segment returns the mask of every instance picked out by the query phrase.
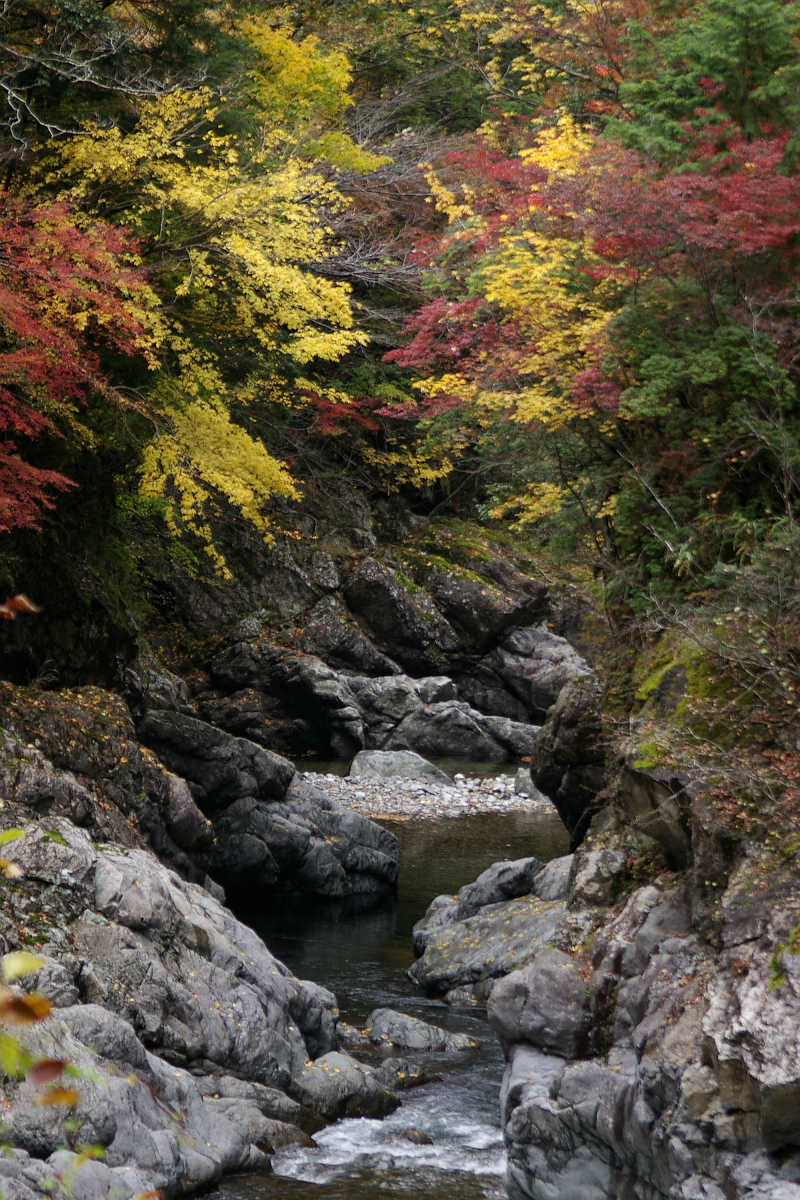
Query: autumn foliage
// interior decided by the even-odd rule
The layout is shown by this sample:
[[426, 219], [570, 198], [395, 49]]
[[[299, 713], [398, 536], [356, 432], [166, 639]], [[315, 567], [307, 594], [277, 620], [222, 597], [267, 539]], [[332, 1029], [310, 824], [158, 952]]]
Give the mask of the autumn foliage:
[[697, 0], [655, 5], [639, 0], [545, 3], [522, 0], [353, 0], [259, 8], [228, 0], [210, 10], [194, 0], [153, 1], [146, 22], [136, 6], [104, 6], [89, 23], [67, 7], [19, 2], [0, 29], [0, 81], [9, 100], [0, 127], [0, 154], [8, 165], [0, 230], [0, 532], [38, 527], [61, 494], [98, 472], [108, 493], [131, 493], [163, 520], [168, 536], [204, 546], [216, 571], [228, 570], [215, 531], [235, 518], [269, 541], [277, 503], [298, 501], [304, 476], [341, 467], [378, 492], [407, 489], [435, 505], [452, 503], [518, 525], [590, 559], [594, 570], [627, 597], [711, 584], [718, 569], [750, 563], [756, 547], [793, 545], [799, 489], [797, 268], [800, 227], [798, 23], [796, 0]]
[[84, 437], [80, 408], [92, 394], [118, 406], [131, 403], [121, 388], [111, 383], [103, 367], [103, 352], [112, 351], [127, 357], [141, 355], [154, 365], [152, 320], [145, 307], [154, 300], [141, 269], [133, 265], [136, 248], [123, 230], [96, 221], [79, 226], [66, 203], [35, 205], [7, 194], [0, 195], [0, 466], [0, 531], [38, 525], [43, 509], [53, 506], [53, 492], [72, 486], [63, 472], [29, 461], [36, 441], [48, 437]]

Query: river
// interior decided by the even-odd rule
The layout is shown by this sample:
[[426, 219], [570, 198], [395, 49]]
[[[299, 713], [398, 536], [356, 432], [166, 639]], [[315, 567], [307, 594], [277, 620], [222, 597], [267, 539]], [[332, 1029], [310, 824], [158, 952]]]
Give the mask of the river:
[[[314, 1149], [291, 1149], [274, 1157], [274, 1175], [230, 1179], [214, 1194], [214, 1200], [361, 1200], [378, 1196], [408, 1200], [500, 1200], [504, 1195], [504, 1152], [498, 1118], [498, 1095], [503, 1068], [501, 1052], [480, 1010], [451, 1008], [421, 995], [404, 973], [413, 960], [411, 929], [437, 894], [455, 891], [494, 861], [534, 854], [545, 860], [567, 852], [567, 836], [557, 816], [539, 811], [389, 824], [401, 842], [401, 868], [396, 901], [360, 913], [328, 905], [305, 911], [275, 909], [249, 918], [274, 954], [286, 962], [297, 976], [317, 981], [336, 993], [343, 1020], [358, 1025], [376, 1007], [391, 1007], [455, 1031], [466, 1032], [480, 1044], [477, 1054], [462, 1062], [441, 1064], [441, 1080], [403, 1093], [401, 1107], [384, 1120], [344, 1119], [316, 1134]], [[416, 1144], [405, 1135], [410, 1128], [424, 1134], [430, 1144]]]

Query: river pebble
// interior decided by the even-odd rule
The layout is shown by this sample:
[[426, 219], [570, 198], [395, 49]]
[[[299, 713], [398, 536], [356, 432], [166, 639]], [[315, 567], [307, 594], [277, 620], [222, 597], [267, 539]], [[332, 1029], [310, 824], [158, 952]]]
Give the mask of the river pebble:
[[303, 778], [331, 798], [368, 817], [396, 820], [422, 820], [434, 818], [451, 818], [488, 813], [501, 814], [519, 811], [555, 811], [551, 801], [540, 793], [533, 795], [515, 790], [515, 776], [499, 775], [493, 778], [479, 778], [456, 774], [451, 785], [440, 785], [429, 780], [402, 778], [374, 781], [306, 771]]

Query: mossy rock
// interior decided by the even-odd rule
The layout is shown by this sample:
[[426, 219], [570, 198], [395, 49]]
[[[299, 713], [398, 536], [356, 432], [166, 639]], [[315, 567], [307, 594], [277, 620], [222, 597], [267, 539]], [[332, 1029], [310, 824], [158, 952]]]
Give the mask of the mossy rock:
[[754, 736], [751, 727], [752, 701], [746, 691], [725, 668], [722, 658], [679, 631], [671, 631], [639, 656], [634, 666], [632, 685], [634, 692], [633, 712], [642, 724], [643, 730], [663, 727], [664, 735], [656, 734], [652, 742], [641, 740], [636, 765], [644, 769], [670, 761], [672, 755], [665, 748], [675, 735], [683, 735], [713, 743], [718, 747], [741, 745], [744, 739]]

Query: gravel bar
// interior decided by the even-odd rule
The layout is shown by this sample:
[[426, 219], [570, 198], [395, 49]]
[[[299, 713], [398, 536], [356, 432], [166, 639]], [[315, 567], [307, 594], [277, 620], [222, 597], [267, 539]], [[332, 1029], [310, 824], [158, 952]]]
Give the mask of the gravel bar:
[[491, 778], [477, 778], [456, 774], [451, 785], [440, 785], [427, 779], [396, 778], [376, 781], [305, 771], [304, 778], [317, 789], [355, 811], [368, 817], [395, 821], [452, 818], [482, 814], [501, 814], [523, 811], [556, 811], [551, 801], [540, 793], [534, 795], [515, 791], [515, 776], [501, 775]]

